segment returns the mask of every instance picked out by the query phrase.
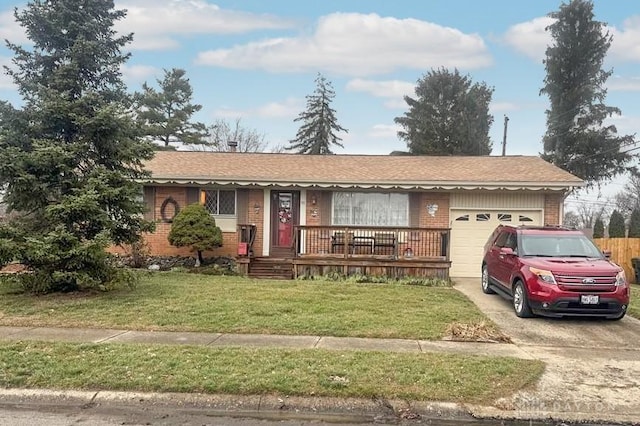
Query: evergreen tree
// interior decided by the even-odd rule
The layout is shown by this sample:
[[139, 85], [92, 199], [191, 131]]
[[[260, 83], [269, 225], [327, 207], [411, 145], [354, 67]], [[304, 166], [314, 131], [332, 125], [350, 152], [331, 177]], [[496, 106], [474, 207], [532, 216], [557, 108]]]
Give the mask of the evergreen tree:
[[613, 71], [601, 69], [613, 37], [606, 31], [603, 23], [594, 19], [592, 0], [571, 0], [568, 4], [563, 3], [558, 11], [549, 15], [557, 20], [547, 28], [553, 38], [553, 42], [546, 50], [544, 86], [540, 92], [549, 95], [550, 107], [547, 111], [547, 130], [543, 140], [544, 148], [543, 158], [585, 180], [589, 184], [597, 183], [617, 175], [625, 171], [633, 157], [623, 149], [634, 142], [634, 136], [618, 136], [616, 126], [603, 124], [605, 120], [613, 115], [621, 115], [621, 110], [604, 104], [607, 92], [604, 86]]
[[171, 147], [170, 143], [180, 143], [188, 145], [206, 144], [207, 128], [204, 123], [191, 121], [193, 114], [201, 110], [201, 105], [192, 103], [193, 91], [189, 81], [185, 76], [186, 70], [174, 68], [170, 70], [164, 70], [164, 78], [156, 81], [160, 87], [159, 91], [151, 87], [145, 82], [143, 86], [143, 92], [135, 95], [137, 106], [137, 116], [145, 135], [154, 140], [162, 141], [165, 148]]
[[593, 238], [603, 238], [604, 236], [604, 224], [602, 219], [599, 215], [595, 220], [593, 228]]
[[317, 86], [313, 94], [307, 96], [306, 110], [300, 113], [295, 122], [301, 121], [303, 123], [296, 134], [296, 138], [290, 141], [290, 145], [284, 149], [290, 150], [294, 150], [302, 154], [333, 154], [330, 147], [333, 145], [343, 148], [343, 146], [339, 141], [343, 140], [335, 133], [342, 131], [346, 133], [348, 130], [340, 126], [337, 122], [336, 111], [330, 107], [335, 95], [332, 84], [323, 76], [319, 73], [315, 81]]
[[8, 69], [23, 98], [23, 105], [19, 110], [4, 102], [0, 108], [0, 186], [6, 190], [4, 199], [9, 210], [19, 212], [18, 217], [0, 229], [0, 247], [12, 247], [13, 256], [3, 255], [5, 262], [14, 259], [26, 265], [34, 273], [18, 276], [27, 290], [46, 292], [103, 286], [117, 281], [118, 274], [105, 250], [108, 244], [134, 243], [142, 232], [153, 228], [142, 219], [144, 205], [138, 200], [142, 188], [134, 181], [146, 177], [141, 162], [151, 158], [153, 151], [149, 144], [137, 140], [138, 130], [129, 115], [131, 102], [122, 81], [120, 69], [129, 56], [120, 52], [132, 39], [132, 35], [117, 36], [113, 25], [125, 16], [124, 11], [114, 10], [114, 1], [59, 0], [55, 1], [33, 0], [21, 11], [15, 11], [15, 18], [25, 29], [31, 43], [25, 47], [6, 42], [14, 54], [15, 69]]
[[489, 131], [494, 117], [488, 112], [493, 92], [485, 83], [472, 83], [471, 77], [461, 75], [457, 69], [452, 72], [444, 69], [432, 70], [419, 80], [415, 90], [416, 98], [404, 97], [410, 109], [401, 117], [396, 117], [394, 121], [404, 129], [398, 132], [398, 136], [407, 142], [410, 155], [489, 155], [493, 147], [489, 135]]
[[640, 238], [640, 209], [636, 207], [632, 211], [630, 218], [628, 234], [628, 238]]
[[171, 229], [168, 238], [170, 244], [178, 247], [191, 246], [193, 251], [197, 253], [197, 261], [196, 266], [200, 266], [203, 260], [202, 255], [202, 251], [209, 250], [222, 246], [223, 241], [221, 229], [216, 226], [215, 220], [201, 204], [191, 204], [186, 207], [177, 214], [173, 221]]
[[610, 217], [608, 231], [610, 238], [624, 238], [626, 233], [624, 217], [618, 210], [614, 210]]

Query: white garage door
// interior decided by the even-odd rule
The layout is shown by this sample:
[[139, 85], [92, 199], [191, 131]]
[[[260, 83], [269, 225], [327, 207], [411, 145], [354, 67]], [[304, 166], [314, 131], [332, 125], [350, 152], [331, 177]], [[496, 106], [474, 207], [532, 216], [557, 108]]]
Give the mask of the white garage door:
[[450, 272], [450, 277], [479, 277], [483, 253], [483, 247], [491, 233], [499, 224], [523, 225], [542, 225], [542, 211], [527, 211], [507, 210], [503, 211], [489, 210], [473, 210], [451, 209], [451, 236], [450, 253], [452, 262]]

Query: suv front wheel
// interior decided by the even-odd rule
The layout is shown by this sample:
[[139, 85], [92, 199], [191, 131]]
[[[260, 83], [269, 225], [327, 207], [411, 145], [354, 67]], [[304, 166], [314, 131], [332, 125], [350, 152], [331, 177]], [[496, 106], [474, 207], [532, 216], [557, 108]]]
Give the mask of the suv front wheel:
[[513, 288], [513, 305], [515, 313], [518, 317], [523, 318], [529, 318], [533, 316], [533, 314], [529, 305], [526, 289], [521, 281], [516, 281]]

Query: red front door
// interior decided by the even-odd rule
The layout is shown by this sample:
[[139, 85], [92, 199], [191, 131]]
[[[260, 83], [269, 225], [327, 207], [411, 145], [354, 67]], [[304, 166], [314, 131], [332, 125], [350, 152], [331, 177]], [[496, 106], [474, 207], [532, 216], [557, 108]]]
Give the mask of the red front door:
[[272, 247], [276, 249], [285, 249], [292, 250], [294, 242], [294, 226], [298, 221], [298, 192], [294, 191], [272, 191]]

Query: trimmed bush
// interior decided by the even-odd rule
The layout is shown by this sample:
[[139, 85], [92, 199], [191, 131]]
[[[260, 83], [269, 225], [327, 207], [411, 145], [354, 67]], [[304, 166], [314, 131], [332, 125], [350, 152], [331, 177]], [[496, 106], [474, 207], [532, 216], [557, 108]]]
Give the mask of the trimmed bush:
[[193, 251], [197, 253], [196, 267], [202, 263], [202, 251], [209, 250], [222, 246], [223, 239], [221, 229], [216, 225], [215, 220], [203, 206], [199, 204], [193, 204], [186, 207], [179, 212], [174, 219], [172, 225], [168, 238], [170, 244], [177, 247], [191, 246]]
[[636, 238], [640, 237], [640, 209], [637, 207], [632, 210], [630, 219], [628, 235], [629, 238]]
[[608, 229], [610, 238], [623, 238], [626, 236], [625, 221], [623, 216], [618, 210], [614, 210], [610, 217], [609, 225]]
[[603, 238], [604, 236], [604, 224], [601, 217], [599, 217], [595, 219], [595, 221], [593, 229], [593, 237], [596, 238]]

